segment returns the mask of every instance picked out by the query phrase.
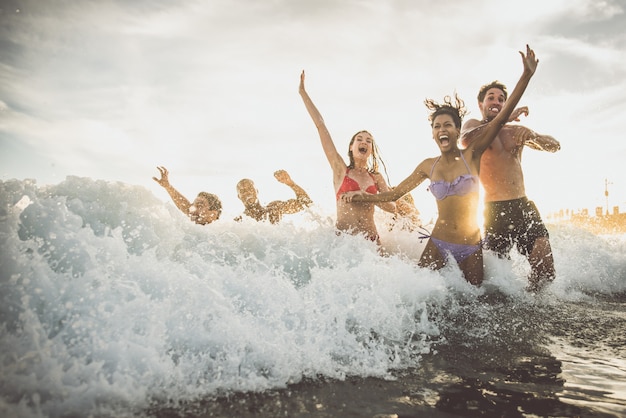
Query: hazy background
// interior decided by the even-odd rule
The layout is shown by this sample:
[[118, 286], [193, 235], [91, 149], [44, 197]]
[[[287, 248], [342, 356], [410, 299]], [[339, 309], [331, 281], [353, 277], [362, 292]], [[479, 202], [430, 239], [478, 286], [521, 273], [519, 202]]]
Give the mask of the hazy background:
[[[458, 92], [471, 111], [467, 118], [480, 116], [475, 97], [480, 86], [497, 78], [512, 90], [523, 69], [519, 53], [528, 42], [541, 62], [520, 105], [528, 105], [531, 114], [521, 122], [539, 132], [551, 134], [561, 142], [562, 150], [555, 154], [525, 150], [524, 161], [528, 194], [545, 214], [562, 209], [606, 207], [605, 184], [608, 180], [609, 205], [626, 210], [626, 144], [623, 127], [626, 110], [626, 2], [588, 0], [504, 2], [498, 1], [338, 0], [82, 1], [2, 0], [0, 14], [0, 179], [33, 178], [41, 185], [59, 182], [69, 175], [144, 185], [165, 201], [170, 197], [152, 180], [158, 164], [168, 167], [172, 184], [192, 200], [201, 189], [219, 194], [227, 212], [238, 213], [243, 209], [233, 189], [240, 178], [249, 177], [256, 181], [262, 203], [292, 197], [291, 191], [274, 180], [272, 172], [284, 167], [321, 207], [334, 211], [332, 176], [315, 129], [298, 95], [299, 74], [305, 69], [309, 93], [323, 115], [339, 150], [345, 152], [352, 133], [365, 128], [375, 135], [394, 186], [407, 176], [422, 159], [439, 154], [431, 135], [423, 100]], [[413, 192], [419, 208], [427, 215], [436, 205], [423, 184]]]

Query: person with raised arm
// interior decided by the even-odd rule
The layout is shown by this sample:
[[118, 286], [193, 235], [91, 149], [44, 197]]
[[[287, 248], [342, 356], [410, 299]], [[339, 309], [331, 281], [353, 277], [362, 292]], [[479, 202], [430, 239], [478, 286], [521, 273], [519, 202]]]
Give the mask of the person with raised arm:
[[[502, 258], [509, 258], [512, 247], [516, 245], [518, 252], [525, 256], [530, 264], [531, 272], [528, 278], [529, 282], [528, 290], [537, 291], [555, 278], [554, 261], [548, 231], [543, 222], [535, 203], [527, 198], [521, 161], [522, 152], [525, 147], [554, 153], [560, 149], [560, 143], [550, 135], [539, 134], [524, 126], [507, 124], [500, 131], [483, 155], [481, 160], [479, 177], [484, 189], [484, 212], [485, 248], [492, 251]], [[497, 81], [481, 86], [478, 95], [478, 104], [483, 120], [469, 119], [463, 126], [461, 136], [461, 145], [467, 147], [474, 139], [481, 126], [493, 119], [501, 111], [507, 100], [507, 90], [505, 85]], [[518, 121], [521, 114], [528, 115], [528, 107], [521, 107], [509, 118], [509, 122]]]
[[169, 173], [167, 169], [161, 165], [157, 167], [161, 175], [161, 178], [153, 177], [154, 180], [167, 191], [177, 208], [197, 224], [206, 225], [219, 219], [222, 211], [222, 204], [217, 195], [205, 192], [200, 192], [192, 203], [174, 187], [169, 183]]
[[[299, 93], [304, 104], [318, 131], [323, 150], [332, 170], [336, 202], [336, 227], [339, 231], [354, 234], [362, 234], [368, 239], [380, 245], [380, 239], [374, 219], [375, 204], [368, 202], [348, 202], [340, 199], [342, 194], [349, 191], [366, 190], [369, 194], [389, 191], [389, 186], [379, 171], [379, 161], [384, 167], [384, 163], [379, 156], [379, 152], [373, 137], [368, 131], [362, 130], [353, 135], [348, 145], [348, 153], [349, 163], [347, 164], [339, 153], [320, 113], [312, 101], [305, 88], [305, 74], [303, 70], [300, 77]], [[389, 212], [395, 213], [396, 209], [394, 202], [382, 203], [376, 205]]]
[[477, 217], [479, 198], [479, 173], [481, 156], [510, 117], [537, 68], [538, 61], [533, 50], [527, 45], [525, 54], [520, 51], [523, 63], [523, 73], [509, 99], [500, 113], [476, 132], [474, 141], [464, 149], [460, 149], [457, 142], [461, 134], [462, 119], [466, 112], [464, 103], [457, 95], [453, 98], [447, 96], [441, 104], [429, 99], [425, 99], [425, 104], [430, 111], [429, 120], [431, 124], [433, 138], [440, 150], [440, 155], [423, 160], [408, 177], [391, 190], [381, 194], [372, 194], [362, 191], [345, 193], [341, 199], [347, 202], [377, 202], [394, 201], [411, 191], [425, 180], [430, 179], [429, 189], [436, 199], [438, 214], [436, 221], [419, 261], [420, 266], [438, 270], [454, 260], [469, 283], [480, 286], [484, 279], [484, 269], [481, 242], [481, 233]]
[[[258, 221], [263, 221], [268, 220], [273, 224], [279, 223], [284, 214], [293, 214], [301, 211], [311, 205], [312, 201], [306, 191], [292, 180], [289, 174], [284, 170], [278, 170], [274, 173], [274, 177], [281, 183], [286, 185], [292, 189], [296, 195], [296, 199], [289, 199], [285, 201], [277, 200], [271, 202], [264, 206], [261, 205], [258, 197], [258, 192], [252, 180], [246, 178], [239, 181], [236, 186], [238, 197], [245, 206], [244, 214]], [[239, 221], [243, 218], [239, 217], [235, 219]]]

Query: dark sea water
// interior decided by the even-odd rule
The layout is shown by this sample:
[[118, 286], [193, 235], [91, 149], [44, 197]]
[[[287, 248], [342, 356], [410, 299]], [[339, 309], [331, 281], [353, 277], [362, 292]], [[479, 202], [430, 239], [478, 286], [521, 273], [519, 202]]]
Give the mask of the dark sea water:
[[[438, 321], [448, 331], [442, 333], [446, 340], [431, 345], [431, 352], [422, 355], [418, 367], [392, 371], [389, 378], [351, 377], [337, 381], [321, 378], [296, 384], [284, 389], [211, 398], [177, 407], [157, 407], [151, 411], [156, 416], [168, 417], [185, 416], [228, 416], [251, 417], [257, 416], [334, 417], [338, 416], [371, 417], [534, 417], [626, 417], [626, 311], [623, 298], [570, 303], [546, 307], [519, 306], [506, 298], [498, 300], [481, 300], [466, 306], [453, 317]], [[466, 326], [477, 320], [491, 329], [488, 335], [471, 335], [456, 328]], [[579, 322], [579, 326], [571, 327], [573, 321]], [[485, 316], [476, 315], [477, 310]]]
[[381, 258], [373, 244], [358, 237], [335, 235], [332, 216], [313, 210], [286, 219], [279, 225], [224, 219], [205, 227], [192, 224], [169, 203], [163, 203], [143, 187], [70, 176], [58, 185], [40, 187], [31, 180], [0, 181], [0, 417], [138, 416], [301, 417], [493, 417], [626, 417], [626, 236], [593, 234], [568, 226], [550, 225], [558, 278], [539, 295], [526, 293], [528, 265], [519, 255], [505, 261], [485, 253], [487, 279], [480, 289], [466, 283], [455, 265], [435, 273], [415, 265], [423, 245], [411, 232], [384, 232], [381, 237], [392, 255]]

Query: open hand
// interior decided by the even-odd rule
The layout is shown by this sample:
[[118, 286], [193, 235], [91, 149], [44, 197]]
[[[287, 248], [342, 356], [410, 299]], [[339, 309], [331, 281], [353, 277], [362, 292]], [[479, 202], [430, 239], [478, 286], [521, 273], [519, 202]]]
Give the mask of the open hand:
[[536, 59], [534, 51], [526, 44], [526, 55], [522, 51], [518, 51], [522, 57], [524, 66], [524, 71], [530, 72], [530, 74], [534, 74], [536, 70], [539, 61]]
[[156, 177], [152, 177], [158, 184], [165, 188], [169, 186], [168, 171], [165, 167], [161, 166], [156, 166], [159, 171], [161, 175], [160, 179]]
[[274, 176], [279, 182], [284, 184], [288, 184], [292, 183], [292, 181], [290, 175], [284, 170], [278, 170], [274, 172]]
[[529, 111], [529, 110], [527, 106], [524, 106], [517, 108], [514, 110], [509, 118], [508, 122], [514, 122], [512, 121], [520, 122], [520, 118], [519, 117], [523, 114], [528, 117]]

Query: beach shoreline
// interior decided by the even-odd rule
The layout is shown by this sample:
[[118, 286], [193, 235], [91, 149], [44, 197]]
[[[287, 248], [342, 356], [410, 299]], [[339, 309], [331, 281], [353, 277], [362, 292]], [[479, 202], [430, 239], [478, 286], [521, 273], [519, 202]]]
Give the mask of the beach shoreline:
[[[624, 347], [619, 344], [626, 334], [626, 306], [618, 301], [610, 300], [592, 304], [576, 303], [543, 312], [541, 316], [547, 323], [543, 327], [550, 335], [541, 335], [529, 344], [517, 344], [506, 332], [499, 337], [510, 338], [508, 342], [490, 343], [461, 350], [459, 344], [437, 344], [421, 358], [419, 368], [391, 371], [389, 379], [370, 377], [349, 377], [344, 380], [320, 379], [308, 379], [285, 388], [261, 392], [237, 393], [173, 407], [153, 407], [148, 415], [161, 418], [188, 417], [322, 417], [455, 417], [488, 416], [592, 417], [621, 417], [620, 411], [626, 411], [626, 401], [623, 393], [615, 397], [606, 389], [602, 391], [602, 383], [596, 375], [596, 387], [568, 382], [570, 365], [560, 358], [568, 358], [562, 350], [565, 344], [569, 349], [569, 362], [573, 350], [580, 350], [573, 361], [579, 365], [586, 361], [592, 367], [601, 359], [609, 357], [605, 352], [610, 349], [617, 358], [624, 354]], [[560, 323], [565, 311], [571, 316], [581, 315], [580, 326], [575, 329], [563, 330]], [[599, 359], [585, 358], [591, 352], [601, 352]], [[619, 376], [605, 376], [605, 384], [612, 385], [608, 380], [621, 379]], [[557, 341], [561, 349], [554, 348]]]

